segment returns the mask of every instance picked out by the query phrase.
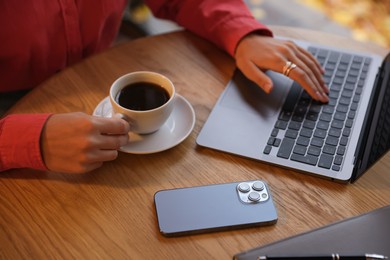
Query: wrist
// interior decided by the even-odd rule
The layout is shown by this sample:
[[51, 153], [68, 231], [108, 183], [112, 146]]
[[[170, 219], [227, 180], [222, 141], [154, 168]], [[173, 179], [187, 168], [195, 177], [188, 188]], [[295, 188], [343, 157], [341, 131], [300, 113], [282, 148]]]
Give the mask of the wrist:
[[273, 37], [273, 35], [271, 31], [267, 29], [259, 29], [261, 30], [256, 30], [248, 33], [246, 34], [238, 41], [234, 51], [234, 57], [236, 56], [237, 52], [237, 50], [242, 43], [248, 40], [250, 40], [254, 38], [261, 37]]

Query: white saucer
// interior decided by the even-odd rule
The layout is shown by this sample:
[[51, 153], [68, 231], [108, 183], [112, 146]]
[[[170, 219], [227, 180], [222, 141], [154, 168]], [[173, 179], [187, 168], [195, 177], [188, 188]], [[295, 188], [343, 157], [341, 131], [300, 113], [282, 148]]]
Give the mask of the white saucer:
[[[192, 131], [195, 124], [195, 113], [192, 106], [185, 98], [177, 94], [177, 98], [171, 115], [162, 127], [155, 133], [145, 135], [141, 135], [130, 132], [129, 135], [130, 136], [128, 144], [120, 148], [120, 151], [127, 153], [138, 154], [148, 154], [163, 151], [173, 147], [185, 140]], [[98, 104], [93, 113], [94, 116], [111, 117], [112, 111], [112, 107], [109, 100], [109, 97], [106, 97]]]

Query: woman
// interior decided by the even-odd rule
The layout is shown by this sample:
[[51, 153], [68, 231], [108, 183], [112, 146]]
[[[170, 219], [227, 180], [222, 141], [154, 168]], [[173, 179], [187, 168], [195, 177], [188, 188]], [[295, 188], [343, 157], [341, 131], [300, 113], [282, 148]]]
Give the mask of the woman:
[[[60, 70], [109, 47], [117, 33], [127, 0], [38, 0], [30, 1], [16, 0], [10, 1], [0, 0], [0, 21], [5, 25], [0, 30], [0, 92], [18, 91], [33, 88]], [[287, 75], [298, 82], [316, 100], [327, 102], [327, 89], [321, 77], [322, 69], [316, 61], [309, 53], [290, 42], [274, 39], [270, 30], [255, 20], [243, 1], [239, 0], [216, 1], [212, 0], [147, 0], [146, 3], [157, 17], [172, 20], [194, 33], [211, 41], [235, 58], [237, 65], [248, 78], [255, 82], [268, 94], [272, 88], [272, 82], [263, 71], [270, 69]], [[81, 113], [54, 114], [10, 115], [0, 120], [0, 171], [15, 168], [29, 168], [70, 173], [84, 173], [100, 167], [104, 161], [114, 160], [118, 154], [117, 150], [128, 142], [129, 125], [123, 120], [115, 118], [99, 118]]]

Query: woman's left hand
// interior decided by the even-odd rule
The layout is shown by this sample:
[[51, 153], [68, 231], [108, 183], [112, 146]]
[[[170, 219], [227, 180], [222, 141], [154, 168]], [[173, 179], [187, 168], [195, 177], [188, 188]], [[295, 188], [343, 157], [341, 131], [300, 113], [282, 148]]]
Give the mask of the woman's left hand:
[[298, 46], [293, 42], [255, 34], [249, 34], [242, 39], [237, 46], [235, 56], [237, 66], [243, 72], [246, 77], [254, 82], [262, 88], [267, 94], [273, 89], [273, 82], [265, 73], [266, 70], [272, 70], [276, 72], [282, 73], [299, 83], [314, 100], [326, 103], [330, 100], [327, 95], [329, 91], [322, 77], [324, 71], [316, 59], [306, 50]]

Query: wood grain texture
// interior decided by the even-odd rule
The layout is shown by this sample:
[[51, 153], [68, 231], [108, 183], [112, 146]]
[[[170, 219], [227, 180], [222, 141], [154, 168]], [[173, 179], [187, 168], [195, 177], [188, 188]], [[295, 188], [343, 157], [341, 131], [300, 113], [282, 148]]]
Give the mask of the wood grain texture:
[[[390, 158], [388, 154], [353, 185], [341, 184], [232, 155], [198, 147], [194, 141], [222, 90], [232, 75], [235, 67], [233, 59], [209, 43], [186, 32], [176, 32], [168, 34], [135, 40], [116, 47], [88, 59], [57, 74], [27, 95], [11, 109], [8, 113], [26, 113], [82, 111], [91, 114], [98, 102], [108, 95], [109, 87], [116, 78], [131, 71], [150, 70], [165, 74], [176, 84], [177, 92], [185, 97], [193, 105], [196, 115], [196, 124], [193, 132], [182, 144], [163, 152], [147, 155], [133, 155], [120, 153], [118, 159], [91, 173], [80, 175], [68, 175], [50, 172], [40, 172], [26, 169], [10, 170], [0, 175], [0, 259], [230, 259], [236, 253], [390, 204]], [[159, 232], [153, 200], [153, 196], [158, 190], [247, 180], [262, 179], [269, 184], [278, 211], [279, 219], [276, 225], [272, 226], [165, 239]], [[276, 35], [280, 35], [374, 52], [384, 56], [387, 51], [374, 45], [358, 43], [349, 39], [305, 30], [280, 27], [272, 27]]]

